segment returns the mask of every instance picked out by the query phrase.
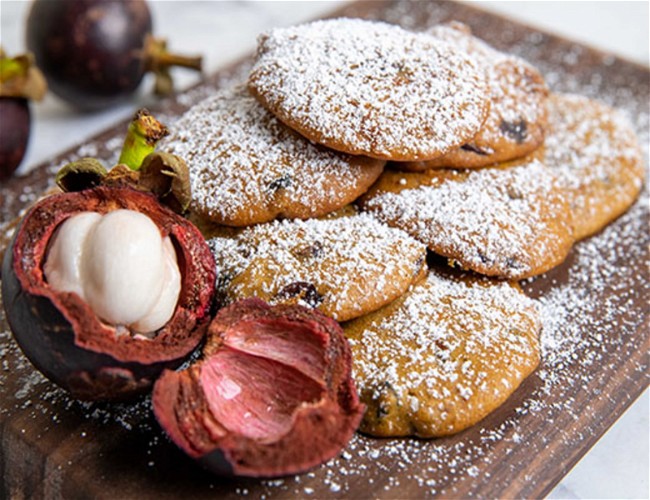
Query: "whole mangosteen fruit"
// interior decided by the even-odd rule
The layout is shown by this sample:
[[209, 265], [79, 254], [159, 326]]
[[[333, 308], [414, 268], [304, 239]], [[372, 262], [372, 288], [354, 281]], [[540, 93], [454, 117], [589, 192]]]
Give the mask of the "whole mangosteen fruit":
[[155, 384], [152, 400], [155, 414], [161, 426], [178, 446], [208, 469], [220, 475], [271, 477], [299, 473], [326, 461], [340, 453], [357, 429], [364, 410], [351, 377], [351, 356], [348, 344], [338, 323], [315, 310], [296, 305], [269, 306], [259, 299], [253, 298], [240, 301], [221, 310], [211, 324], [201, 360], [182, 372], [165, 371]]
[[64, 100], [81, 109], [93, 110], [107, 107], [132, 95], [140, 84], [145, 73], [152, 70], [156, 75], [156, 94], [163, 95], [171, 93], [173, 89], [169, 68], [173, 66], [182, 66], [197, 70], [201, 70], [201, 58], [169, 54], [165, 40], [153, 38], [151, 13], [145, 0], [34, 0], [27, 21], [27, 45], [34, 54], [38, 65], [42, 70], [52, 91]]
[[[101, 186], [96, 188], [50, 196], [37, 203], [23, 219], [4, 257], [2, 272], [2, 297], [7, 319], [14, 336], [24, 353], [43, 374], [79, 399], [104, 400], [123, 400], [148, 390], [164, 368], [175, 368], [191, 354], [202, 340], [209, 321], [215, 278], [214, 259], [202, 235], [190, 222], [159, 203], [153, 195], [130, 188]], [[139, 248], [132, 240], [143, 241], [142, 226], [158, 242]], [[139, 274], [148, 259], [165, 264], [149, 267], [155, 274]], [[159, 253], [153, 255], [136, 255], [139, 251]], [[137, 304], [142, 304], [143, 311], [137, 312]]]

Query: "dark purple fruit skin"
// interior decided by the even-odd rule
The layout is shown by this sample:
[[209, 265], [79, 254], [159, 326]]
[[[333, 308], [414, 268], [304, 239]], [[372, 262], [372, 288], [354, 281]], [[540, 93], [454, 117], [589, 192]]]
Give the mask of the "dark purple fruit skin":
[[0, 97], [0, 181], [4, 179], [9, 178], [18, 167], [22, 160], [26, 151], [30, 132], [30, 125], [31, 121], [29, 105], [27, 99], [16, 97]]
[[[71, 393], [76, 399], [95, 400], [128, 400], [146, 392], [165, 368], [175, 369], [196, 349], [203, 337], [210, 317], [215, 277], [215, 264], [211, 253], [200, 232], [188, 221], [160, 205], [153, 196], [127, 188], [99, 187], [91, 190], [50, 196], [37, 203], [23, 219], [5, 253], [2, 268], [2, 300], [8, 323], [17, 342], [29, 360], [48, 378]], [[42, 267], [48, 242], [56, 227], [68, 217], [83, 210], [91, 210], [101, 213], [120, 208], [136, 210], [149, 216], [160, 228], [165, 228], [178, 244], [177, 255], [183, 278], [181, 295], [174, 315], [154, 340], [143, 342], [128, 338], [114, 339], [110, 328], [102, 325], [86, 303], [75, 294], [56, 292], [44, 282]]]
[[81, 109], [90, 110], [105, 108], [132, 95], [140, 83], [145, 72], [143, 52], [146, 35], [152, 32], [152, 22], [149, 8], [144, 0], [34, 0], [27, 22], [27, 47], [34, 53], [37, 65], [45, 75], [50, 90], [66, 101]]

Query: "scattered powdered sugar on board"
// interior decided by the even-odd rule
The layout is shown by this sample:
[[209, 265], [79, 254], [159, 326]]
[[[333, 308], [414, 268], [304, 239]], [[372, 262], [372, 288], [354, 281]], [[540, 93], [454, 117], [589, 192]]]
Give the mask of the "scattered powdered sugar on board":
[[[567, 283], [552, 288], [539, 299], [545, 322], [541, 338], [545, 369], [539, 373], [545, 384], [544, 389], [548, 392], [557, 385], [563, 385], [561, 380], [565, 368], [572, 364], [576, 370], [602, 362], [612, 344], [623, 344], [628, 336], [638, 332], [632, 328], [644, 320], [634, 315], [634, 303], [650, 295], [650, 282], [642, 279], [634, 288], [629, 285], [638, 280], [642, 271], [630, 263], [645, 261], [648, 265], [646, 250], [650, 240], [647, 224], [648, 206], [647, 189], [632, 210], [621, 217], [614, 226], [607, 227], [600, 235], [576, 245], [575, 258]], [[621, 247], [624, 242], [630, 243], [631, 253], [621, 254]], [[616, 336], [612, 336], [612, 327], [621, 328]], [[598, 315], [592, 314], [596, 304], [599, 311]]]

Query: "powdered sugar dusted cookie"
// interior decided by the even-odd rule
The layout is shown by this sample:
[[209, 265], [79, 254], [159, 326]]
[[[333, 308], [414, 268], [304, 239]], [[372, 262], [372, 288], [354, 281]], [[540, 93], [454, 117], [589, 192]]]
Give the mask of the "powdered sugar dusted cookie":
[[426, 245], [431, 250], [450, 259], [453, 263], [483, 274], [511, 279], [521, 279], [542, 273], [559, 264], [565, 259], [573, 243], [571, 216], [567, 198], [559, 187], [552, 172], [537, 159], [528, 157], [499, 167], [476, 170], [431, 170], [419, 173], [386, 171], [361, 201], [362, 208], [373, 213], [381, 220], [394, 227], [401, 228]]
[[191, 208], [200, 215], [220, 224], [232, 226], [243, 226], [268, 221], [277, 217], [304, 218], [319, 216], [337, 209], [349, 203], [365, 192], [381, 173], [385, 162], [342, 154], [312, 144], [282, 124], [262, 107], [248, 92], [244, 86], [221, 91], [190, 109], [174, 125], [171, 135], [159, 144], [160, 149], [182, 156], [189, 166], [193, 199]]
[[225, 303], [254, 296], [271, 303], [299, 303], [317, 308], [327, 315], [341, 321], [360, 316], [378, 308], [402, 295], [410, 284], [424, 276], [426, 248], [401, 231], [386, 226], [366, 214], [354, 216], [323, 220], [314, 219], [306, 221], [276, 221], [246, 229], [234, 238], [215, 238], [209, 241], [217, 262], [217, 281], [218, 293]]
[[638, 196], [643, 183], [644, 169], [641, 151], [631, 124], [617, 111], [602, 103], [581, 96], [565, 94], [551, 95], [548, 103], [549, 111], [549, 131], [547, 135], [545, 163], [559, 175], [560, 183], [569, 193], [572, 211], [574, 215], [576, 239], [581, 239], [596, 233], [627, 210]]
[[412, 172], [441, 167], [473, 168], [486, 166], [522, 157], [530, 153], [543, 144], [546, 124], [546, 101], [548, 94], [548, 89], [539, 71], [520, 58], [499, 52], [471, 34], [469, 27], [461, 23], [453, 22], [448, 24], [436, 26], [430, 30], [429, 34], [465, 50], [476, 58], [485, 68], [489, 85], [490, 110], [487, 118], [478, 134], [459, 148], [443, 156], [430, 161], [407, 163], [399, 166]]
[[504, 402], [536, 367], [540, 357], [538, 336], [541, 324], [535, 302], [524, 295], [517, 285], [466, 274], [445, 274], [431, 269], [426, 280], [416, 285], [403, 297], [381, 309], [344, 325], [344, 330], [352, 348], [354, 377], [367, 410], [361, 425], [361, 431], [378, 436], [408, 436], [435, 437], [456, 433], [476, 423]]
[[488, 110], [487, 87], [484, 71], [467, 53], [427, 35], [412, 33], [393, 25], [356, 19], [336, 19], [316, 22], [283, 29], [275, 29], [260, 37], [256, 62], [249, 76], [249, 87], [263, 105], [289, 126], [314, 141], [344, 152], [391, 160], [425, 160], [439, 156], [465, 143], [477, 133], [485, 119]]
[[[201, 216], [195, 212], [189, 212], [186, 216], [199, 230], [206, 240], [214, 238], [234, 238], [243, 231], [246, 227], [234, 227], [221, 225], [214, 222]], [[337, 218], [357, 215], [359, 211], [357, 206], [352, 203], [341, 208], [323, 215], [318, 219], [333, 219]]]

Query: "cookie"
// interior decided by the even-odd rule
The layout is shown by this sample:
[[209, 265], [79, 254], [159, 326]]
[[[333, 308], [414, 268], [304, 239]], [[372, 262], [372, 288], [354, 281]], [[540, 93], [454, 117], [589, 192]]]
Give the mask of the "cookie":
[[435, 26], [428, 33], [435, 37], [465, 50], [479, 61], [485, 68], [489, 85], [490, 110], [486, 120], [477, 135], [457, 149], [431, 161], [405, 163], [398, 165], [400, 169], [415, 171], [444, 167], [467, 168], [478, 168], [520, 158], [534, 151], [543, 144], [546, 125], [546, 102], [548, 95], [548, 89], [540, 72], [520, 58], [499, 52], [471, 34], [469, 27], [461, 23], [453, 22], [448, 24]]
[[351, 319], [375, 310], [402, 295], [412, 282], [422, 278], [425, 268], [426, 248], [401, 231], [386, 226], [366, 214], [331, 219], [300, 221], [279, 221], [247, 228], [234, 238], [214, 238], [209, 241], [217, 262], [217, 291], [223, 303], [230, 303], [242, 298], [257, 297], [271, 303], [299, 303], [319, 309], [323, 313], [340, 321]]
[[226, 238], [235, 237], [245, 229], [244, 227], [236, 227], [221, 225], [193, 211], [191, 211], [186, 214], [186, 218], [197, 227], [206, 240], [213, 238], [220, 237]]
[[294, 27], [273, 30], [259, 37], [257, 58], [249, 77], [249, 87], [263, 105], [285, 123], [311, 140], [339, 151], [382, 159], [407, 161], [424, 160], [440, 156], [465, 143], [478, 132], [488, 112], [487, 84], [484, 71], [470, 55], [428, 35], [409, 32], [397, 26], [358, 19], [335, 19], [304, 24]]
[[571, 215], [567, 198], [558, 185], [552, 172], [533, 156], [496, 167], [473, 170], [430, 170], [418, 173], [386, 171], [360, 202], [362, 209], [370, 212], [390, 226], [402, 229], [436, 253], [448, 258], [453, 263], [486, 275], [512, 279], [521, 279], [540, 274], [563, 262], [573, 243]]
[[[221, 225], [209, 220], [194, 212], [189, 212], [185, 217], [198, 228], [206, 240], [214, 238], [234, 238], [243, 231], [246, 227], [234, 227]], [[333, 219], [337, 218], [357, 215], [359, 211], [357, 206], [353, 204], [348, 204], [341, 208], [319, 217], [319, 219]], [[0, 248], [2, 241], [0, 238]]]
[[353, 376], [367, 410], [361, 425], [362, 432], [381, 437], [403, 436], [438, 437], [456, 433], [478, 422], [504, 402], [539, 363], [540, 353], [538, 336], [541, 328], [540, 318], [535, 302], [524, 295], [517, 285], [468, 274], [450, 274], [431, 270], [425, 280], [414, 286], [405, 296], [377, 311], [343, 325], [353, 353]]
[[312, 144], [285, 126], [263, 108], [248, 92], [244, 86], [222, 90], [192, 108], [173, 125], [171, 135], [160, 142], [159, 149], [176, 154], [184, 158], [189, 167], [192, 193], [192, 211], [203, 217], [219, 224], [230, 226], [244, 226], [269, 221], [279, 217], [290, 218], [318, 217], [348, 204], [369, 188], [383, 170], [384, 161], [342, 154]]
[[644, 172], [642, 155], [637, 138], [630, 122], [615, 110], [604, 104], [582, 96], [563, 94], [551, 95], [548, 103], [549, 115], [549, 130], [546, 141], [545, 163], [558, 175], [561, 184], [569, 193], [575, 224], [575, 239], [582, 239], [596, 233], [627, 210], [635, 201], [642, 187]]

